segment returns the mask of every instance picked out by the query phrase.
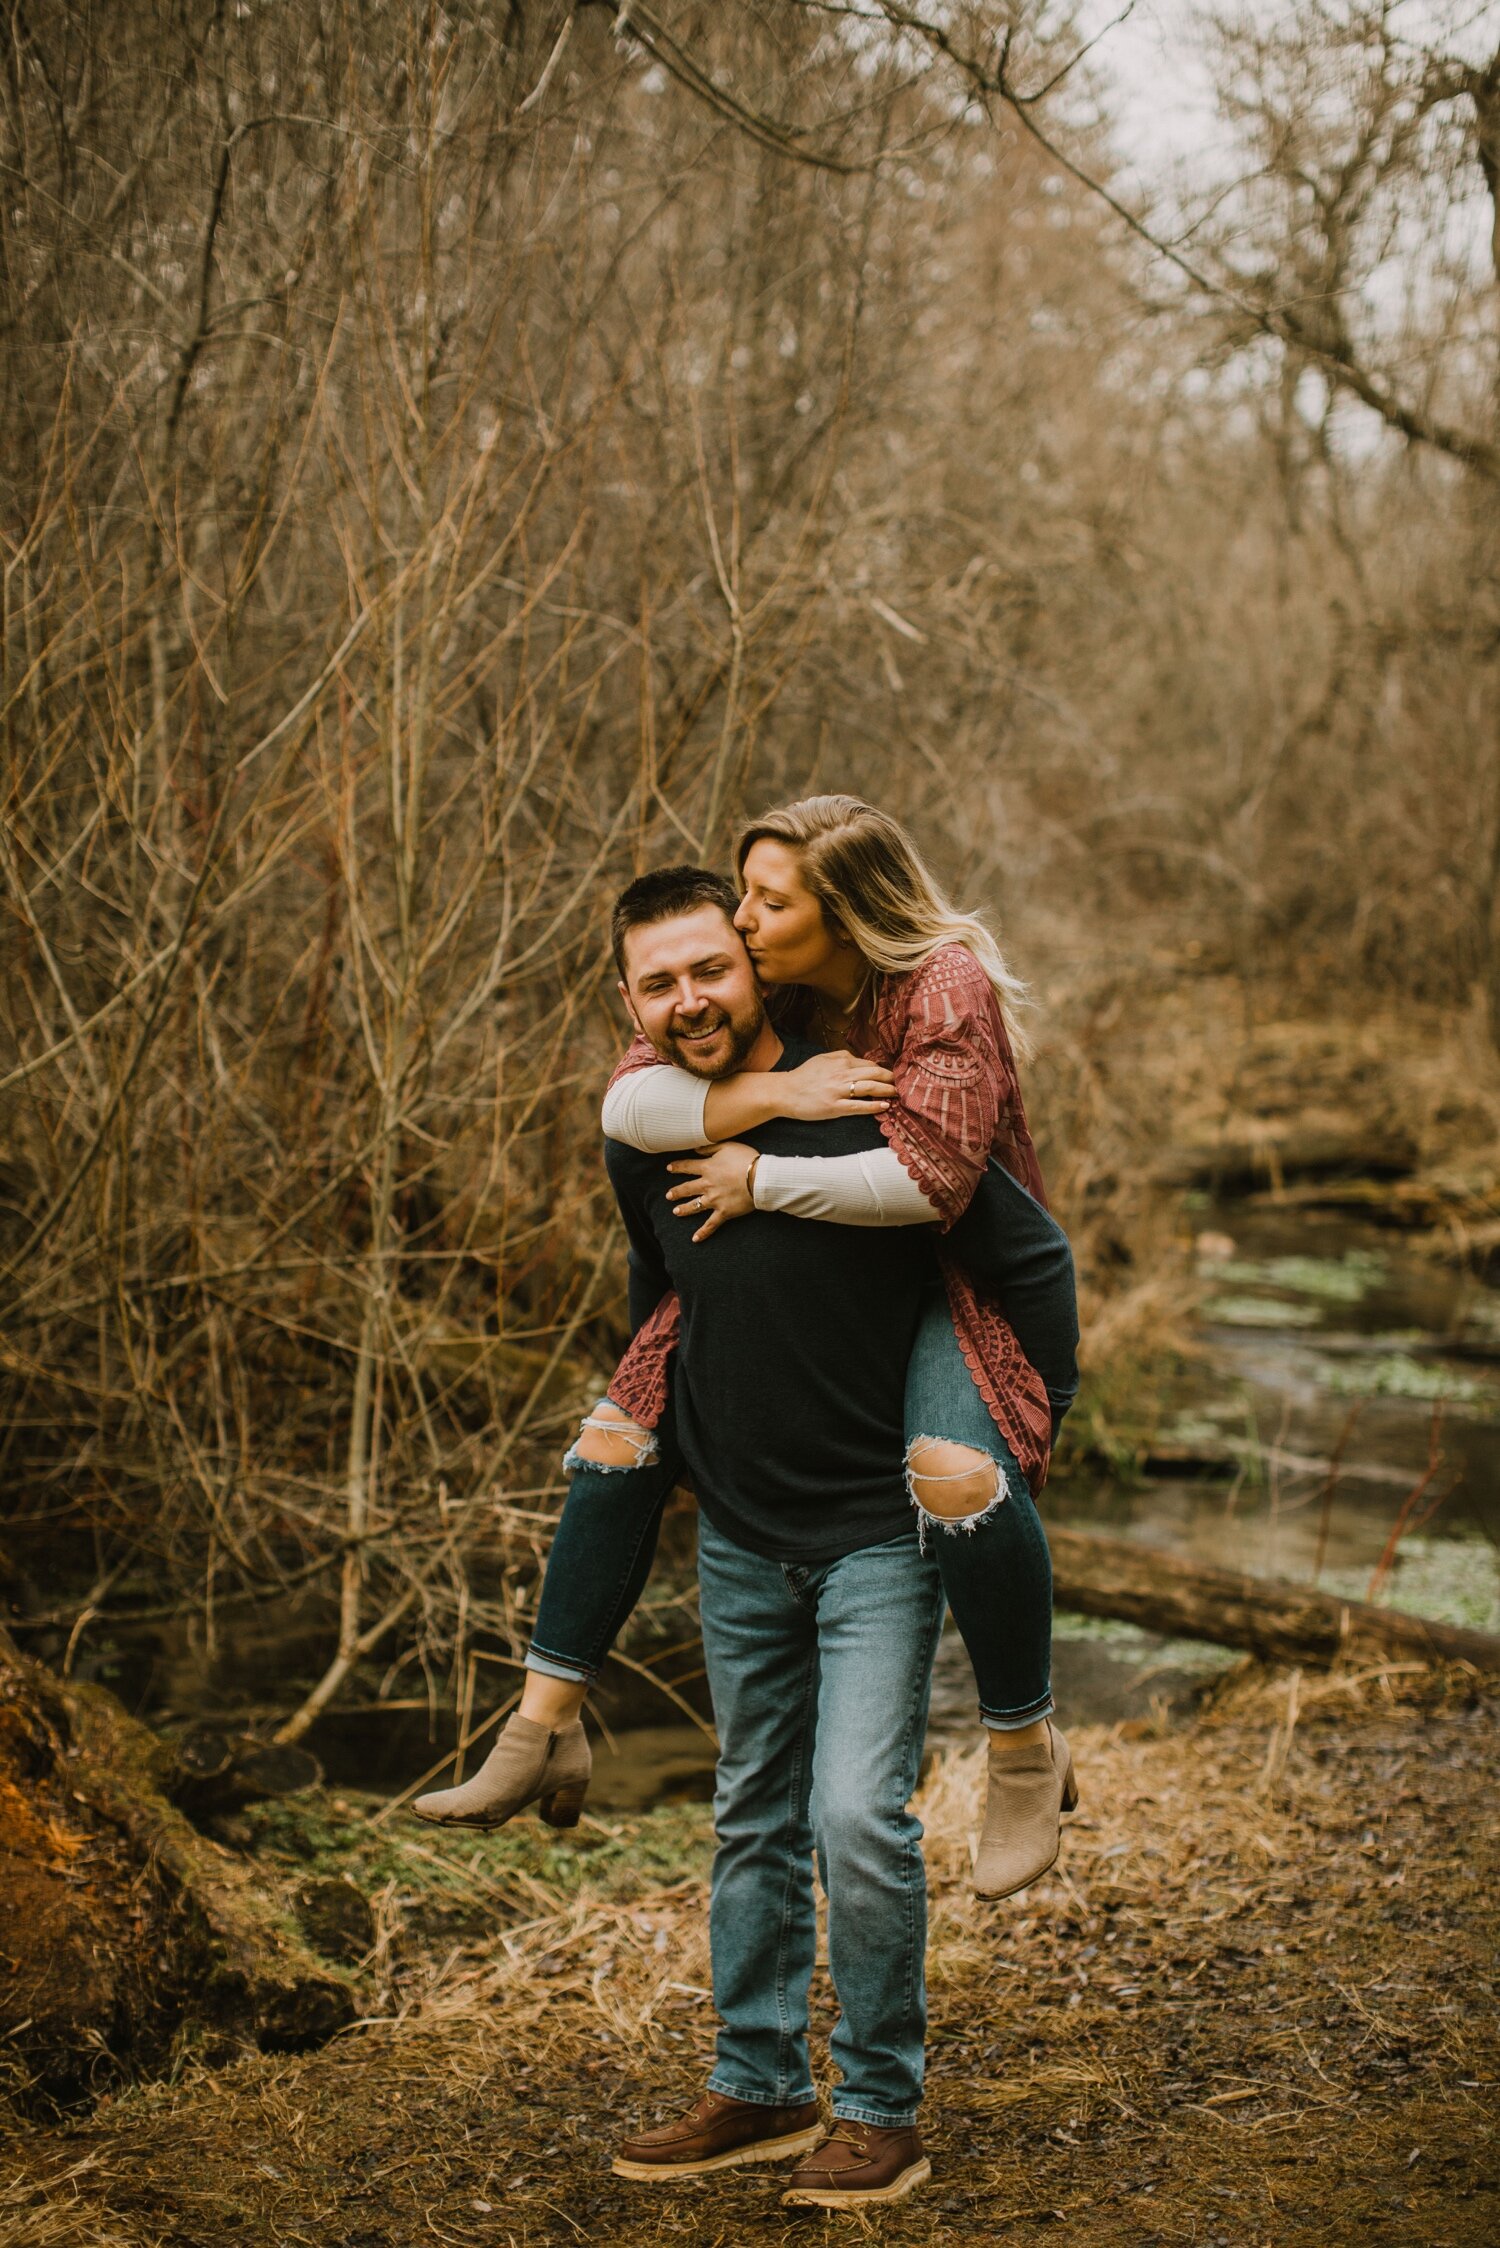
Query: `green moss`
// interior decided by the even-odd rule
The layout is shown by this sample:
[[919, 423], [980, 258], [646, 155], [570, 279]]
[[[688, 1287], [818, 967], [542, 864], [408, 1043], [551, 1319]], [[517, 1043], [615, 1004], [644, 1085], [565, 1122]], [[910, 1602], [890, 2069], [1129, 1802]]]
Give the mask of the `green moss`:
[[[1500, 1553], [1482, 1537], [1428, 1538], [1417, 1536], [1403, 1539], [1379, 1597], [1379, 1604], [1439, 1621], [1491, 1633], [1500, 1631]], [[1370, 1571], [1327, 1571], [1320, 1581], [1324, 1589], [1347, 1598], [1365, 1599]]]
[[1213, 1670], [1227, 1667], [1242, 1659], [1239, 1651], [1203, 1641], [1187, 1639], [1164, 1639], [1131, 1623], [1115, 1618], [1085, 1616], [1059, 1610], [1054, 1621], [1054, 1639], [1084, 1641], [1109, 1647], [1125, 1657], [1136, 1655], [1142, 1664], [1167, 1669]]
[[1273, 1297], [1232, 1295], [1211, 1297], [1202, 1306], [1203, 1316], [1209, 1321], [1228, 1326], [1278, 1328], [1318, 1325], [1323, 1314], [1316, 1305], [1289, 1302]]
[[1482, 1339], [1500, 1341], [1500, 1294], [1486, 1288], [1476, 1293], [1465, 1311], [1464, 1325], [1473, 1334]]
[[1382, 1396], [1428, 1401], [1495, 1402], [1495, 1393], [1481, 1382], [1441, 1364], [1418, 1360], [1398, 1351], [1320, 1368], [1319, 1378], [1323, 1386], [1337, 1394], [1349, 1396]]
[[1387, 1275], [1387, 1261], [1379, 1252], [1353, 1248], [1337, 1259], [1287, 1255], [1260, 1260], [1230, 1260], [1212, 1267], [1213, 1280], [1314, 1298], [1330, 1304], [1358, 1304]]

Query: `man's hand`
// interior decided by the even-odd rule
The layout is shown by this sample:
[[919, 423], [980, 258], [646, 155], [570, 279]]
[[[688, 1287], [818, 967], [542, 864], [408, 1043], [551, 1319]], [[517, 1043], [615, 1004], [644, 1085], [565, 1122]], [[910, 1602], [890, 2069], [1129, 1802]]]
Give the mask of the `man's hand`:
[[892, 1072], [880, 1064], [842, 1050], [814, 1056], [793, 1070], [781, 1073], [776, 1081], [784, 1090], [783, 1116], [807, 1121], [823, 1121], [849, 1116], [881, 1114], [890, 1104], [897, 1092]]
[[749, 1182], [759, 1151], [743, 1143], [728, 1142], [698, 1150], [692, 1157], [678, 1159], [666, 1166], [671, 1173], [681, 1175], [684, 1182], [667, 1191], [677, 1217], [695, 1218], [707, 1212], [705, 1220], [692, 1235], [694, 1243], [706, 1239], [728, 1220], [748, 1214], [754, 1208]]

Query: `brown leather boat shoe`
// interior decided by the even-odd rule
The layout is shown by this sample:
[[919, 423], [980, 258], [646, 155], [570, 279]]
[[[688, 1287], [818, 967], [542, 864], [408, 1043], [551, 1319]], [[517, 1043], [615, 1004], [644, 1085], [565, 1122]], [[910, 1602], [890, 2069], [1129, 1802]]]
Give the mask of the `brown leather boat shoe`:
[[626, 2141], [611, 2166], [615, 2175], [640, 2180], [658, 2180], [710, 2172], [738, 2165], [777, 2160], [810, 2151], [822, 2136], [817, 2101], [777, 2107], [741, 2101], [707, 2090], [683, 2117]]
[[930, 2179], [932, 2170], [915, 2127], [889, 2128], [838, 2118], [826, 2142], [794, 2172], [782, 2204], [828, 2208], [856, 2207], [896, 2201]]

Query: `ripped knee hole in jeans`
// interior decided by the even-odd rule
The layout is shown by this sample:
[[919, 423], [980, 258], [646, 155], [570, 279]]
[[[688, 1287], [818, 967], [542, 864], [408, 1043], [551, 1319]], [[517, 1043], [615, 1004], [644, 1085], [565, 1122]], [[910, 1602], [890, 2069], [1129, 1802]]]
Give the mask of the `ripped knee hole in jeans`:
[[[949, 1535], [972, 1534], [1004, 1504], [1009, 1493], [1004, 1468], [994, 1455], [940, 1438], [922, 1435], [912, 1439], [906, 1450], [905, 1468], [908, 1493], [919, 1519], [919, 1538], [924, 1550], [928, 1528], [935, 1527]], [[930, 1453], [937, 1455], [932, 1467], [919, 1466], [919, 1455]], [[940, 1501], [945, 1490], [956, 1504], [946, 1506]], [[956, 1458], [963, 1463], [956, 1466], [946, 1464]], [[966, 1500], [975, 1502], [961, 1512]]]
[[642, 1427], [606, 1398], [580, 1421], [580, 1436], [562, 1458], [563, 1469], [570, 1474], [586, 1467], [605, 1474], [626, 1473], [656, 1464], [660, 1454], [656, 1432]]

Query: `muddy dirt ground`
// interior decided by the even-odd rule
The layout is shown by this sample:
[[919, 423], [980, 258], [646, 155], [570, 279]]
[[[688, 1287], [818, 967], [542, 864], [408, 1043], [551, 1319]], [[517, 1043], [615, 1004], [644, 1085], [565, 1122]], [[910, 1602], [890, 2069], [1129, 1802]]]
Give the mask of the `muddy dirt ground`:
[[[1500, 1705], [1464, 1678], [1401, 1670], [1341, 1680], [1245, 1669], [1190, 1722], [1091, 1730], [1075, 1741], [1084, 1800], [1055, 1875], [1004, 1907], [973, 1901], [963, 1879], [980, 1771], [973, 1755], [941, 1761], [923, 1793], [932, 1873], [930, 2188], [866, 2221], [781, 2210], [777, 2172], [744, 2170], [666, 2190], [614, 2180], [607, 2162], [619, 2134], [692, 2098], [704, 2076], [710, 2035], [703, 1919], [708, 1814], [689, 1805], [584, 1829], [585, 1852], [566, 1879], [536, 1829], [466, 1843], [420, 1888], [431, 1837], [386, 1821], [376, 1867], [362, 1818], [297, 1838], [284, 1823], [259, 1835], [269, 1874], [316, 1849], [325, 1880], [347, 1838], [345, 1874], [384, 1877], [373, 1899], [378, 1943], [361, 1970], [370, 2018], [319, 2052], [208, 2068], [185, 2060], [174, 2080], [118, 2093], [83, 2119], [11, 2127], [0, 2147], [0, 2239], [21, 2248], [530, 2248], [539, 2243], [783, 2242], [827, 2223], [911, 2243], [1192, 2243], [1207, 2248], [1290, 2248], [1356, 2241], [1398, 2248], [1482, 2248], [1500, 2239], [1496, 2184], [1495, 1781]], [[819, 1971], [814, 2028], [826, 2033], [833, 2000]]]

